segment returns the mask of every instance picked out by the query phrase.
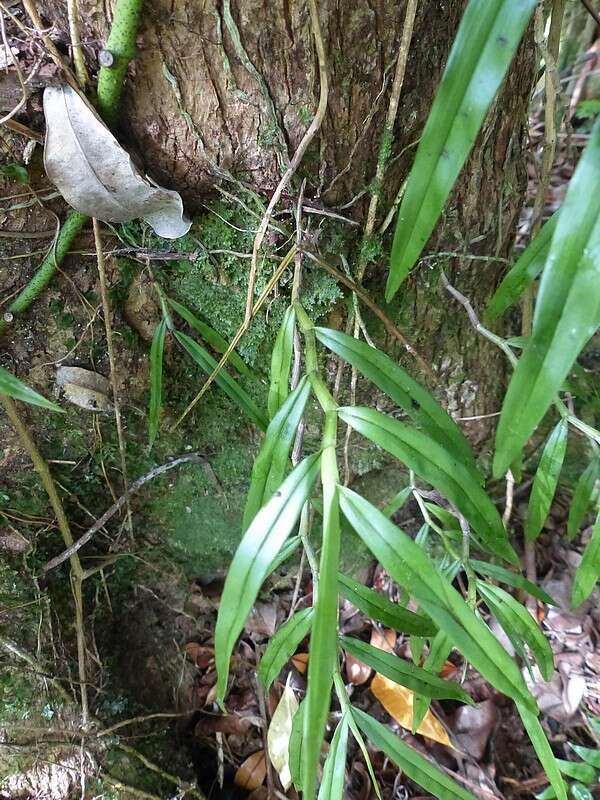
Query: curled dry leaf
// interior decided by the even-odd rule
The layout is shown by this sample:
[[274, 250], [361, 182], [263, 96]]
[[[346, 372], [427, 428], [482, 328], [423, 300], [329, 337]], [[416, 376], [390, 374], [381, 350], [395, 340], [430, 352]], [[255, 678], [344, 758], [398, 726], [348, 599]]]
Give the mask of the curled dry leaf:
[[376, 647], [389, 653], [393, 653], [396, 645], [397, 637], [395, 631], [388, 629], [381, 630], [377, 628], [373, 628], [370, 639], [371, 646]]
[[265, 779], [267, 771], [265, 753], [263, 749], [250, 755], [241, 765], [236, 772], [234, 778], [235, 784], [250, 792], [255, 790], [262, 785]]
[[44, 92], [44, 110], [47, 128], [44, 156], [45, 168], [48, 176], [69, 204], [79, 212], [106, 222], [122, 222], [139, 218], [144, 219], [159, 236], [170, 239], [178, 238], [188, 233], [191, 223], [183, 214], [183, 204], [179, 193], [153, 185], [141, 175], [126, 152], [90, 106], [70, 86], [48, 86]]
[[362, 685], [368, 681], [372, 673], [372, 668], [362, 662], [351, 654], [346, 654], [345, 663], [345, 669], [347, 680], [350, 683], [354, 685]]
[[[410, 690], [377, 673], [373, 679], [370, 687], [373, 694], [391, 716], [404, 728], [412, 730], [413, 715], [414, 693]], [[447, 732], [440, 722], [429, 709], [418, 729], [417, 733], [442, 744], [451, 746]]]
[[109, 412], [113, 409], [109, 397], [111, 393], [111, 387], [108, 379], [96, 372], [79, 367], [69, 366], [62, 366], [57, 369], [56, 376], [56, 385], [60, 393], [70, 402], [86, 410], [96, 412]]
[[291, 659], [291, 661], [296, 670], [301, 674], [305, 674], [308, 667], [309, 653], [296, 653]]
[[292, 728], [293, 719], [299, 705], [293, 690], [288, 682], [285, 687], [280, 701], [273, 714], [267, 735], [268, 754], [272, 764], [277, 771], [283, 787], [287, 791], [292, 783], [289, 760], [289, 744]]

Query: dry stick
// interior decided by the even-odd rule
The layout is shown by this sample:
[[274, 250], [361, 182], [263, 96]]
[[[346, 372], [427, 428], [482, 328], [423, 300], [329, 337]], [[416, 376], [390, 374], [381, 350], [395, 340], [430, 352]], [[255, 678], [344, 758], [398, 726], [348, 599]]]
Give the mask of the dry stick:
[[65, 62], [52, 40], [45, 31], [45, 27], [38, 11], [34, 0], [22, 0], [22, 3], [36, 30], [36, 32], [42, 40], [50, 56], [55, 63], [63, 72], [67, 82], [84, 100], [88, 105], [89, 101], [82, 91], [76, 78], [73, 73]]
[[316, 0], [308, 0], [313, 35], [319, 64], [320, 90], [319, 104], [315, 116], [300, 143], [287, 169], [274, 192], [264, 214], [254, 240], [248, 287], [245, 316], [245, 323], [249, 324], [252, 314], [253, 301], [258, 269], [258, 254], [268, 228], [272, 214], [283, 193], [299, 166], [305, 154], [308, 147], [321, 127], [326, 112], [328, 96], [328, 69], [324, 43], [321, 30]]
[[250, 318], [245, 319], [233, 338], [226, 351], [200, 390], [181, 415], [170, 430], [174, 431], [205, 394], [208, 390], [219, 373], [225, 365], [229, 357], [242, 337], [248, 329], [252, 320], [260, 309], [285, 270], [293, 260], [296, 252], [296, 245], [294, 244], [286, 254], [279, 265], [252, 309]]
[[[5, 124], [20, 111], [27, 101], [29, 96], [29, 92], [21, 69], [17, 57], [12, 60], [21, 88], [22, 97], [14, 108], [6, 115], [0, 119], [0, 124]], [[5, 49], [6, 61], [7, 64], [11, 63], [11, 50], [7, 39], [4, 18], [4, 12], [0, 11], [0, 29], [3, 45]]]
[[[0, 401], [23, 446], [31, 459], [35, 468], [39, 475], [56, 517], [57, 523], [66, 547], [73, 546], [73, 538], [67, 518], [53, 479], [47, 464], [37, 448], [18, 412], [17, 406], [13, 400], [7, 396], [0, 394]], [[70, 554], [72, 591], [74, 595], [79, 677], [81, 697], [82, 719], [83, 727], [87, 726], [89, 715], [87, 691], [85, 642], [84, 633], [82, 584], [84, 572], [77, 553]]]
[[416, 360], [420, 368], [432, 381], [437, 382], [437, 378], [431, 368], [402, 332], [395, 324], [358, 284], [321, 258], [310, 251], [305, 249], [304, 251], [307, 257], [353, 291], [362, 302], [380, 319], [390, 336], [400, 342], [403, 346]]
[[[126, 503], [126, 498], [124, 494], [75, 542], [70, 544], [64, 552], [52, 559], [44, 566], [42, 572], [46, 573], [59, 566], [71, 557], [93, 537]], [[184, 455], [151, 470], [146, 474], [132, 482], [129, 488], [129, 497], [136, 493], [145, 483], [184, 463], [199, 463], [205, 460], [204, 456], [196, 452]]]
[[581, 0], [582, 4], [595, 21], [600, 28], [600, 16], [593, 6], [590, 0]]
[[111, 318], [111, 312], [107, 289], [105, 263], [100, 226], [98, 220], [92, 219], [102, 303], [110, 371], [110, 380], [112, 389], [114, 408], [122, 475], [127, 516], [127, 525], [130, 537], [133, 538], [133, 530], [132, 515], [129, 500], [129, 494], [125, 450], [125, 446], [116, 377], [116, 362], [114, 351]]
[[[535, 20], [535, 41], [545, 61], [545, 83], [544, 140], [540, 181], [534, 203], [532, 216], [531, 239], [536, 236], [541, 225], [543, 211], [547, 190], [550, 183], [551, 172], [555, 157], [557, 137], [556, 132], [556, 101], [560, 87], [557, 66], [560, 44], [560, 37], [566, 0], [553, 0], [550, 25], [547, 44], [544, 37], [544, 23], [542, 5], [536, 9]], [[521, 328], [523, 336], [528, 337], [532, 334], [533, 321], [534, 286], [527, 287], [522, 300], [522, 315]], [[535, 584], [537, 575], [535, 551], [535, 542], [526, 538], [524, 548], [525, 565], [527, 578]], [[528, 597], [527, 604], [530, 610], [535, 610], [535, 600]]]
[[89, 80], [89, 75], [85, 64], [78, 26], [78, 4], [77, 0], [67, 0], [67, 10], [72, 51], [72, 56], [75, 68], [75, 72], [78, 82], [84, 91]]

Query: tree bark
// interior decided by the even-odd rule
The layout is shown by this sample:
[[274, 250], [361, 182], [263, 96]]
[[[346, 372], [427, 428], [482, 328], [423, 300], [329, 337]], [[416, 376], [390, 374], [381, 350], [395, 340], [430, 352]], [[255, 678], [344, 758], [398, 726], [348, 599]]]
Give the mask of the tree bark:
[[[310, 123], [319, 95], [319, 73], [307, 4], [299, 0], [146, 0], [138, 54], [131, 71], [123, 105], [122, 134], [142, 155], [148, 173], [164, 185], [181, 191], [188, 205], [194, 208], [227, 170], [269, 198]], [[429, 256], [414, 273], [393, 313], [438, 373], [451, 410], [462, 415], [496, 412], [506, 366], [500, 356], [471, 330], [463, 308], [440, 291], [436, 275], [441, 261], [449, 279], [481, 310], [505, 267], [499, 262], [430, 256], [439, 251], [505, 257], [511, 246], [525, 188], [523, 145], [529, 96], [534, 75], [534, 54], [530, 36], [521, 48], [429, 248]], [[326, 117], [298, 172], [307, 179], [306, 198], [328, 208], [345, 208], [344, 213], [362, 224], [373, 179], [406, 6], [397, 0], [319, 0], [319, 11], [327, 53], [330, 89]], [[382, 192], [379, 212], [384, 215], [406, 176], [465, 4], [464, 0], [420, 0], [394, 134], [391, 163]], [[107, 33], [109, 15], [100, 0], [79, 0], [82, 37], [91, 66]], [[68, 46], [65, 5], [45, 0], [44, 14]], [[384, 257], [368, 274], [368, 284], [376, 292], [388, 268]], [[487, 424], [471, 426], [475, 440], [488, 434]], [[290, 208], [295, 203], [294, 192], [288, 190], [282, 202]]]

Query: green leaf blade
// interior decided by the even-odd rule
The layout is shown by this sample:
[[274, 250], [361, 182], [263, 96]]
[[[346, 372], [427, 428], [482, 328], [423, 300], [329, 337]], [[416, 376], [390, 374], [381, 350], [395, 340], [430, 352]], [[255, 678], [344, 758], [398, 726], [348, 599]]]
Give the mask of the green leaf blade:
[[340, 408], [339, 416], [361, 434], [400, 460], [421, 477], [436, 488], [452, 502], [472, 525], [475, 535], [482, 546], [510, 562], [519, 564], [518, 558], [510, 544], [500, 516], [497, 510], [473, 474], [473, 470], [467, 467], [429, 436], [375, 410], [361, 407]]
[[534, 480], [529, 502], [525, 530], [525, 536], [528, 541], [533, 541], [540, 534], [548, 515], [556, 490], [566, 451], [568, 432], [568, 425], [565, 419], [561, 419], [554, 429], [546, 442]]
[[474, 466], [474, 457], [470, 446], [459, 427], [428, 391], [417, 382], [387, 355], [363, 342], [339, 331], [318, 327], [314, 329], [316, 337], [322, 344], [347, 362], [373, 383], [407, 413], [410, 418], [443, 445], [458, 458]]
[[591, 501], [596, 483], [600, 475], [600, 459], [594, 458], [581, 475], [577, 483], [569, 510], [567, 525], [567, 534], [569, 539], [573, 539], [580, 528]]
[[149, 445], [151, 448], [158, 434], [162, 404], [162, 384], [163, 362], [164, 346], [167, 327], [166, 319], [162, 319], [154, 333], [151, 345], [150, 356], [150, 391], [149, 414]]
[[269, 416], [271, 420], [285, 401], [288, 395], [293, 352], [293, 347], [295, 328], [295, 309], [291, 305], [286, 311], [273, 348], [271, 362], [271, 377], [267, 403]]
[[600, 119], [594, 127], [589, 141], [570, 182], [553, 237], [541, 281], [535, 310], [532, 334], [518, 362], [505, 396], [496, 436], [496, 450], [494, 458], [494, 474], [500, 478], [517, 458], [527, 440], [545, 414], [581, 350], [600, 324], [600, 293], [597, 288], [600, 277], [600, 194], [596, 191], [600, 181]]
[[64, 410], [38, 393], [15, 377], [12, 373], [0, 366], [0, 393], [29, 404], [38, 406], [60, 413], [64, 413]]
[[545, 224], [523, 252], [497, 288], [489, 303], [484, 315], [485, 321], [492, 321], [501, 315], [516, 302], [525, 290], [541, 273], [549, 253], [550, 243], [556, 227], [559, 212], [557, 211]]
[[432, 673], [416, 666], [410, 662], [404, 660], [393, 654], [372, 646], [360, 640], [345, 636], [340, 636], [341, 647], [347, 652], [391, 680], [415, 692], [433, 699], [451, 699], [468, 704], [473, 704], [472, 698], [457, 684], [438, 677]]
[[383, 752], [402, 769], [409, 778], [427, 791], [442, 800], [476, 800], [472, 794], [450, 778], [433, 763], [418, 753], [390, 730], [372, 717], [359, 709], [353, 707], [352, 714], [359, 727], [375, 747]]
[[548, 593], [521, 575], [509, 571], [501, 566], [487, 562], [471, 559], [470, 564], [478, 573], [518, 589], [523, 590], [535, 598], [548, 605], [559, 607], [557, 601], [551, 597]]
[[280, 487], [280, 491], [261, 509], [244, 535], [232, 561], [223, 589], [215, 631], [215, 655], [218, 678], [217, 685], [217, 701], [222, 704], [225, 696], [229, 671], [229, 661], [235, 644], [275, 555], [282, 547], [295, 526], [303, 506], [310, 495], [318, 471], [320, 456], [318, 452], [304, 459], [292, 472]]
[[567, 800], [567, 794], [565, 785], [560, 772], [558, 764], [538, 718], [527, 709], [518, 704], [517, 707], [527, 733], [547, 777], [553, 789], [558, 800]]
[[437, 628], [431, 620], [419, 614], [412, 612], [389, 600], [385, 596], [353, 579], [338, 573], [340, 593], [357, 608], [371, 618], [397, 631], [407, 634], [428, 637], [437, 634]]
[[342, 800], [345, 782], [345, 772], [349, 726], [348, 718], [345, 713], [337, 726], [331, 742], [330, 749], [324, 767], [322, 780], [317, 800]]
[[499, 88], [536, 4], [535, 0], [470, 0], [463, 17], [450, 54], [444, 74], [421, 138], [399, 212], [391, 257], [391, 266], [386, 288], [386, 300], [391, 299], [420, 255], [434, 228], [452, 188], [472, 148], [487, 111]]
[[296, 651], [299, 644], [308, 634], [312, 624], [313, 608], [306, 608], [296, 613], [280, 627], [270, 641], [261, 659], [258, 671], [258, 676], [264, 688], [268, 691], [271, 685], [289, 659]]
[[263, 442], [254, 462], [242, 523], [242, 530], [246, 530], [258, 511], [280, 485], [288, 465], [288, 457], [311, 390], [310, 384], [304, 376], [296, 388], [288, 397], [270, 422]]
[[572, 604], [574, 608], [580, 606], [591, 594], [596, 584], [600, 577], [600, 513], [596, 519], [592, 532], [592, 536], [584, 551], [583, 557], [576, 571], [572, 591]]
[[[215, 382], [229, 398], [235, 402], [242, 411], [262, 430], [267, 430], [267, 421], [265, 416], [245, 390], [222, 368], [215, 377]], [[204, 372], [210, 375], [217, 366], [216, 360], [192, 338], [181, 332], [174, 330], [173, 334], [177, 340]]]

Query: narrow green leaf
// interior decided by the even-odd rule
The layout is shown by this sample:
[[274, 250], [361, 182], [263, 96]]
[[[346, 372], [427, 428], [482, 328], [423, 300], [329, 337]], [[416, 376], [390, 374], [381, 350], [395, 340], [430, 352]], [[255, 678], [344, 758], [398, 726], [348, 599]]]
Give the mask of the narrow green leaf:
[[537, 662], [543, 677], [546, 681], [550, 680], [554, 671], [553, 654], [549, 643], [537, 623], [527, 609], [507, 592], [500, 588], [477, 580], [477, 587], [488, 606], [511, 640], [516, 637], [528, 644]]
[[306, 608], [296, 613], [284, 624], [278, 630], [270, 641], [261, 659], [258, 671], [258, 676], [262, 684], [267, 691], [286, 663], [294, 654], [299, 644], [308, 634], [312, 625], [313, 608]]
[[579, 353], [600, 324], [600, 293], [597, 288], [600, 272], [600, 194], [597, 190], [600, 180], [600, 118], [594, 126], [590, 139], [570, 182], [551, 243], [549, 253], [540, 284], [535, 310], [532, 334], [519, 360], [506, 393], [496, 436], [496, 451], [494, 459], [494, 474], [499, 477], [506, 472], [548, 409]]
[[536, 4], [535, 0], [470, 0], [462, 19], [438, 90], [420, 141], [399, 212], [392, 251], [390, 271], [386, 288], [386, 300], [391, 299], [417, 260], [432, 233], [454, 184], [472, 148], [489, 107], [503, 79]]
[[400, 632], [420, 636], [434, 636], [438, 629], [431, 620], [419, 614], [412, 612], [393, 602], [380, 593], [367, 587], [353, 579], [338, 573], [338, 577], [340, 593], [357, 608], [372, 619]]
[[533, 597], [549, 605], [558, 606], [558, 603], [545, 591], [521, 575], [513, 573], [498, 565], [477, 560], [471, 559], [471, 566], [480, 574], [490, 577], [495, 580], [524, 591]]
[[549, 512], [555, 493], [563, 463], [566, 450], [568, 435], [568, 425], [565, 419], [561, 419], [548, 438], [543, 451], [534, 480], [529, 502], [525, 530], [525, 536], [528, 541], [534, 540], [542, 530]]
[[423, 550], [405, 533], [391, 522], [373, 505], [347, 488], [340, 488], [340, 504], [342, 511], [354, 529], [393, 579], [411, 593], [440, 629], [446, 633], [454, 644], [484, 677], [500, 691], [536, 711], [536, 704], [525, 685], [519, 669], [486, 625], [472, 610], [447, 580], [441, 576], [435, 566]]
[[[166, 298], [167, 302], [176, 312], [180, 316], [199, 334], [204, 341], [208, 344], [217, 352], [222, 354], [227, 351], [229, 344], [225, 338], [210, 326], [199, 319], [186, 307], [180, 303], [170, 298]], [[239, 373], [249, 377], [254, 375], [239, 355], [234, 351], [228, 356], [228, 362], [237, 369]]]
[[347, 362], [373, 383], [403, 409], [410, 418], [453, 454], [457, 459], [474, 466], [474, 458], [470, 445], [455, 422], [437, 402], [430, 393], [411, 377], [387, 355], [363, 342], [339, 331], [317, 327], [314, 334], [322, 344]]
[[571, 784], [570, 789], [570, 793], [573, 799], [574, 800], [593, 800], [593, 794], [587, 787], [580, 783], [575, 783]]
[[301, 543], [301, 538], [297, 535], [290, 538], [275, 557], [273, 559], [267, 571], [267, 575], [271, 574], [292, 555]]
[[304, 699], [300, 704], [292, 720], [292, 729], [289, 742], [289, 766], [293, 785], [298, 791], [302, 791], [303, 751], [303, 737], [304, 719], [306, 707], [306, 702]]
[[279, 487], [288, 465], [288, 457], [311, 390], [310, 384], [304, 376], [296, 388], [288, 397], [270, 422], [263, 442], [254, 462], [242, 523], [242, 530], [246, 530], [257, 512]]
[[455, 782], [430, 761], [418, 753], [379, 721], [357, 708], [353, 708], [352, 713], [358, 725], [374, 746], [386, 754], [393, 762], [397, 764], [408, 777], [428, 792], [441, 800], [475, 800], [475, 796]]
[[565, 784], [561, 776], [560, 770], [542, 727], [539, 719], [521, 704], [517, 703], [517, 707], [525, 728], [548, 780], [553, 788], [558, 800], [566, 800], [567, 796]]
[[163, 318], [155, 330], [152, 341], [150, 353], [150, 392], [149, 415], [149, 444], [151, 448], [158, 433], [162, 402], [162, 384], [163, 362], [164, 345], [167, 326], [167, 321]]
[[600, 770], [600, 748], [589, 748], [570, 743], [569, 744], [572, 750], [582, 759], [588, 764]]
[[346, 760], [349, 724], [347, 714], [343, 715], [337, 726], [331, 742], [329, 752], [325, 764], [320, 788], [317, 800], [342, 800], [344, 794]]
[[45, 398], [34, 390], [22, 382], [4, 368], [0, 366], [0, 393], [29, 404], [36, 405], [61, 413], [64, 413], [63, 409]]
[[583, 520], [591, 502], [596, 482], [600, 476], [600, 459], [594, 458], [581, 475], [577, 483], [569, 510], [567, 526], [567, 533], [569, 538], [573, 539], [582, 525]]
[[268, 396], [268, 415], [272, 419], [283, 404], [288, 395], [293, 351], [293, 345], [295, 326], [295, 313], [294, 306], [289, 306], [286, 311], [273, 348], [271, 362], [270, 384]]
[[296, 525], [302, 507], [310, 495], [318, 470], [320, 457], [319, 453], [306, 457], [292, 472], [283, 483], [278, 493], [261, 509], [244, 535], [230, 566], [221, 598], [215, 632], [215, 657], [218, 676], [217, 689], [217, 700], [222, 705], [227, 687], [230, 658], [235, 644], [275, 555], [281, 548]]
[[328, 411], [325, 415], [321, 464], [321, 474], [323, 501], [323, 532], [314, 620], [310, 639], [306, 707], [304, 720], [303, 765], [302, 785], [303, 789], [303, 800], [313, 800], [316, 792], [316, 778], [321, 748], [329, 710], [333, 674], [337, 661], [338, 585], [337, 574], [340, 551], [340, 532], [337, 459], [336, 455], [337, 411]]
[[435, 487], [453, 503], [471, 524], [476, 538], [485, 547], [506, 560], [518, 564], [518, 558], [509, 541], [501, 519], [495, 506], [473, 475], [473, 471], [429, 436], [376, 410], [362, 407], [341, 408], [339, 412], [341, 418], [364, 436], [399, 459], [423, 479]]
[[582, 604], [591, 594], [600, 576], [600, 513], [596, 519], [592, 532], [591, 539], [587, 545], [584, 552], [583, 557], [577, 569], [575, 574], [572, 592], [572, 606], [575, 608]]
[[[423, 665], [423, 669], [437, 676], [444, 665], [453, 648], [452, 643], [448, 636], [442, 631], [438, 631], [430, 645], [430, 649], [426, 659]], [[420, 694], [416, 694], [413, 701], [413, 734], [419, 728], [429, 708], [431, 700], [430, 698]]]
[[372, 646], [360, 640], [344, 636], [340, 636], [340, 642], [343, 649], [364, 663], [391, 680], [413, 691], [435, 699], [452, 699], [469, 704], [473, 704], [472, 698], [456, 683], [442, 679], [430, 672], [416, 666], [411, 662], [404, 660], [393, 654]]
[[558, 210], [543, 226], [518, 259], [499, 285], [489, 303], [484, 316], [487, 321], [491, 321], [502, 314], [517, 301], [526, 288], [531, 285], [541, 272], [547, 259], [551, 240], [555, 230], [558, 219]]
[[397, 492], [384, 507], [383, 512], [385, 516], [390, 517], [392, 516], [404, 507], [405, 503], [412, 493], [412, 487], [407, 486]]
[[[216, 383], [260, 429], [265, 430], [267, 426], [267, 421], [262, 411], [260, 411], [252, 399], [228, 373], [222, 367], [215, 379]], [[205, 373], [211, 374], [217, 365], [215, 359], [200, 345], [184, 333], [174, 330], [173, 334], [177, 340]]]
[[572, 778], [585, 784], [591, 784], [596, 782], [597, 773], [595, 769], [590, 765], [586, 763], [576, 762], [560, 759], [556, 759], [557, 763], [562, 774], [568, 777]]

